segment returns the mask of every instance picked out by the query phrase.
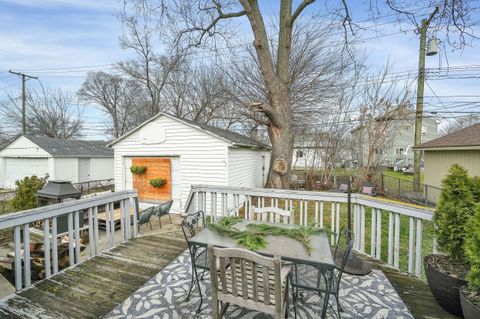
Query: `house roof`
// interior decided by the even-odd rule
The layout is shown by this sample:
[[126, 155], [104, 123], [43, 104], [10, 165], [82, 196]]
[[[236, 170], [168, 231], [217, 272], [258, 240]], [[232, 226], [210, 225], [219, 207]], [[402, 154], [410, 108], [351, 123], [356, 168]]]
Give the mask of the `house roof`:
[[39, 136], [23, 135], [28, 139], [53, 156], [62, 157], [113, 157], [113, 150], [106, 146], [107, 142], [103, 141], [72, 140], [57, 139], [53, 138]]
[[480, 149], [480, 123], [476, 124], [443, 136], [429, 141], [421, 144], [413, 149], [422, 150], [433, 150], [437, 149], [441, 150], [452, 149], [450, 150], [467, 149]]
[[270, 149], [270, 146], [264, 143], [255, 140], [240, 134], [227, 130], [215, 127], [205, 124], [182, 118], [172, 115], [164, 113], [158, 113], [158, 114], [138, 126], [115, 140], [108, 144], [110, 147], [137, 131], [147, 124], [155, 120], [161, 116], [165, 116], [170, 118], [181, 122], [191, 127], [198, 129], [216, 137], [231, 143], [236, 146], [251, 148], [262, 149]]

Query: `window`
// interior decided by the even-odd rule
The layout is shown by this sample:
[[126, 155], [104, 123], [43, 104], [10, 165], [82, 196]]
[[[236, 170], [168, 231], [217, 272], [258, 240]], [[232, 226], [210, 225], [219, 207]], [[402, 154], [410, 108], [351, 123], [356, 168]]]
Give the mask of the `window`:
[[404, 125], [404, 130], [405, 132], [409, 132], [411, 130], [411, 126], [410, 125], [406, 125], [405, 127]]
[[303, 151], [300, 150], [296, 152], [297, 158], [303, 158], [304, 156], [304, 155]]
[[382, 155], [383, 154], [383, 150], [380, 148], [376, 148], [376, 154], [378, 155]]
[[396, 147], [395, 150], [395, 155], [403, 155], [404, 151], [405, 150], [401, 147]]

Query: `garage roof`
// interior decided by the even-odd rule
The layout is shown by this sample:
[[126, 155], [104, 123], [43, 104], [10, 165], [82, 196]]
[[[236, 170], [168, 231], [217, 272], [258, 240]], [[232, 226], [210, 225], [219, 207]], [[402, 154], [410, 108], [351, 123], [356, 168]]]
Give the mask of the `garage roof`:
[[113, 150], [106, 146], [107, 142], [103, 141], [70, 140], [57, 139], [53, 138], [38, 136], [25, 135], [25, 137], [53, 156], [62, 157], [113, 157]]
[[111, 146], [115, 144], [126, 137], [137, 131], [147, 124], [153, 121], [161, 116], [166, 116], [206, 132], [219, 138], [227, 141], [237, 146], [252, 148], [263, 149], [270, 149], [270, 146], [264, 143], [259, 142], [255, 140], [240, 134], [227, 130], [200, 123], [168, 114], [164, 113], [159, 113], [145, 122], [135, 128], [112, 142], [107, 146]]
[[434, 150], [436, 149], [443, 150], [452, 149], [450, 150], [467, 149], [480, 149], [480, 123], [476, 124], [443, 136], [427, 142], [423, 143], [413, 149], [422, 150]]

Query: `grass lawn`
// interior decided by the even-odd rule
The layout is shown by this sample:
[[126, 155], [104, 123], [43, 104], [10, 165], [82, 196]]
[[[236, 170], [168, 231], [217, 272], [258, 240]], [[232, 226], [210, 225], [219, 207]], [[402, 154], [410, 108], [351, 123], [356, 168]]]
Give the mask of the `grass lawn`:
[[[384, 170], [383, 172], [384, 176], [388, 176], [404, 180], [409, 181], [413, 181], [413, 175], [405, 174], [402, 172], [396, 172], [392, 170]], [[424, 181], [424, 176], [423, 171], [420, 176], [420, 183], [423, 183]]]
[[[399, 265], [401, 270], [407, 272], [408, 268], [409, 221], [408, 216], [400, 216], [400, 250], [399, 254], [400, 258]], [[434, 232], [433, 223], [428, 221], [423, 221], [423, 234], [422, 257], [433, 252], [433, 242]], [[388, 262], [388, 231], [389, 215], [388, 211], [382, 211], [382, 216], [381, 220], [382, 224], [381, 249], [381, 261]], [[370, 254], [371, 250], [371, 215], [372, 209], [366, 206], [365, 211], [365, 253]], [[323, 228], [331, 230], [331, 202], [324, 202], [323, 211]], [[348, 220], [348, 205], [344, 203], [340, 205], [340, 227], [347, 226]], [[308, 208], [307, 224], [313, 224], [315, 221], [315, 204], [309, 201]], [[300, 224], [300, 201], [294, 199], [293, 203], [294, 211], [294, 220], [295, 224]], [[270, 206], [270, 200], [265, 197], [265, 206]], [[284, 201], [280, 199], [279, 204], [280, 208], [284, 208]], [[423, 258], [422, 261], [422, 278], [424, 278], [423, 267]], [[256, 204], [255, 197], [253, 203]], [[352, 210], [352, 219], [353, 217], [353, 208]]]

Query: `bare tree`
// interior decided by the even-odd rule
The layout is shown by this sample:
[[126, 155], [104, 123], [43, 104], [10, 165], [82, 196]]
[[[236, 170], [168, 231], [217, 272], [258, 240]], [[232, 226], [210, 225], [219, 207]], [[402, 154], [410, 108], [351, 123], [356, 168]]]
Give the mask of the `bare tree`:
[[145, 107], [146, 101], [142, 88], [136, 81], [126, 79], [120, 76], [107, 73], [101, 72], [89, 72], [81, 88], [77, 93], [78, 97], [83, 101], [100, 105], [102, 109], [109, 117], [111, 121], [111, 128], [107, 131], [115, 138], [117, 138], [144, 121], [150, 117]]
[[459, 130], [470, 126], [475, 124], [480, 123], [480, 114], [470, 114], [470, 115], [462, 117], [456, 118], [454, 120], [450, 120], [447, 124], [446, 126], [441, 129], [440, 134], [443, 135], [449, 134]]
[[384, 9], [383, 1], [371, 2], [371, 13], [374, 18], [387, 10], [396, 13], [399, 18], [408, 18], [417, 29], [420, 29], [420, 21], [433, 11], [436, 6], [440, 9], [431, 22], [429, 29], [434, 34], [441, 33], [445, 35], [447, 43], [454, 49], [461, 49], [473, 39], [478, 39], [478, 35], [474, 35], [474, 29], [479, 26], [480, 21], [474, 17], [475, 13], [474, 8], [478, 6], [475, 0], [428, 0], [424, 1], [408, 0], [385, 0], [386, 8]]
[[121, 48], [132, 51], [136, 58], [118, 63], [118, 68], [125, 74], [143, 86], [148, 96], [149, 100], [147, 107], [147, 114], [153, 116], [159, 112], [165, 111], [162, 102], [162, 94], [169, 81], [170, 74], [177, 69], [182, 62], [184, 57], [178, 52], [170, 56], [158, 54], [155, 50], [153, 45], [154, 39], [152, 39], [157, 29], [152, 26], [152, 21], [149, 17], [148, 12], [135, 10], [135, 15], [129, 14], [127, 10], [123, 10], [119, 16], [121, 20], [124, 31], [120, 40]]
[[[81, 137], [83, 128], [82, 111], [80, 107], [76, 104], [72, 95], [59, 89], [49, 89], [42, 86], [38, 89], [32, 89], [26, 92], [26, 112], [27, 134], [31, 134], [63, 139], [72, 139]], [[22, 115], [22, 111], [21, 98], [14, 97], [10, 95], [6, 99], [0, 103], [0, 114], [5, 120], [5, 128], [14, 134], [18, 134], [22, 131], [18, 124], [21, 123]]]
[[388, 63], [385, 68], [367, 80], [362, 90], [361, 101], [359, 108], [358, 126], [352, 132], [354, 142], [359, 166], [362, 168], [364, 180], [371, 180], [375, 172], [385, 159], [385, 151], [392, 143], [396, 133], [404, 125], [408, 118], [413, 112], [410, 104], [411, 92], [408, 88], [400, 88], [397, 80], [388, 77], [389, 71]]

